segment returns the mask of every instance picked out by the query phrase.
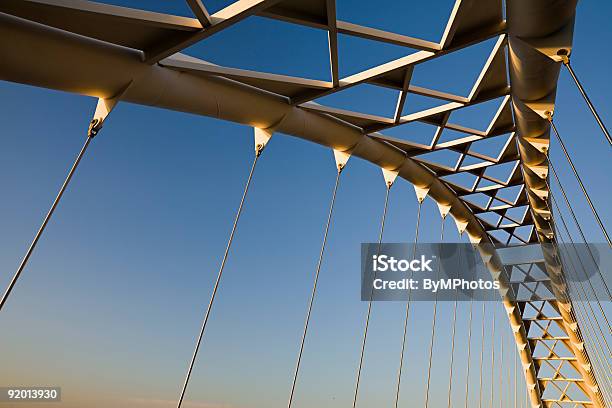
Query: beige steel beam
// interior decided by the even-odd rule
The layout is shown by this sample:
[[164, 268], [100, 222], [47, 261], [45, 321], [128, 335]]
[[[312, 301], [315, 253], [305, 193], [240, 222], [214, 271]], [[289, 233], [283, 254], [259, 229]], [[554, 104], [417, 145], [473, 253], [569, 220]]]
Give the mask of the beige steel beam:
[[212, 23], [210, 15], [201, 0], [186, 0], [189, 6], [194, 14], [198, 19], [202, 25], [202, 27], [209, 27]]
[[[110, 98], [132, 81], [122, 97], [124, 101], [214, 117], [260, 128], [269, 128], [361, 157], [385, 169], [398, 171], [400, 176], [417, 186], [429, 188], [429, 196], [438, 202], [451, 207], [450, 213], [460, 223], [465, 225], [466, 232], [477, 241], [487, 242], [489, 238], [479, 222], [458, 196], [433, 174], [393, 146], [365, 135], [360, 128], [326, 115], [319, 115], [289, 104], [287, 99], [225, 78], [202, 77], [166, 68], [157, 64], [151, 65], [142, 62], [139, 53], [6, 15], [0, 15], [0, 45], [4, 54], [12, 56], [0, 66], [0, 79], [86, 95]], [[514, 330], [533, 406], [541, 406], [537, 380], [525, 332], [517, 307], [506, 302], [509, 318]], [[22, 53], [29, 44], [39, 44], [39, 53]], [[493, 255], [488, 255], [495, 272], [501, 268]]]
[[[181, 33], [153, 47], [136, 47], [144, 52], [118, 46], [76, 34], [0, 13], [0, 49], [7, 58], [0, 67], [0, 79], [110, 99], [125, 89], [124, 101], [215, 117], [266, 129], [270, 128], [361, 157], [387, 170], [395, 171], [418, 187], [428, 188], [430, 197], [448, 207], [460, 226], [464, 225], [473, 242], [488, 243], [491, 239], [469, 206], [430, 170], [408, 156], [411, 149], [422, 149], [421, 145], [382, 136], [364, 134], [369, 122], [384, 127], [413, 120], [432, 121], [438, 126], [437, 138], [444, 128], [470, 133], [479, 138], [510, 129], [490, 127], [485, 133], [446, 122], [452, 110], [507, 93], [505, 75], [505, 38], [501, 35], [468, 98], [410, 86], [411, 71], [417, 64], [509, 31], [509, 55], [513, 105], [523, 171], [534, 222], [541, 241], [551, 240], [545, 205], [548, 194], [543, 178], [547, 171], [546, 150], [548, 143], [547, 124], [541, 123], [546, 111], [552, 111], [558, 71], [555, 47], [560, 43], [569, 53], [575, 2], [547, 0], [544, 6], [525, 0], [508, 0], [508, 28], [501, 14], [501, 1], [457, 0], [440, 44], [436, 44], [337, 21], [331, 0], [326, 0], [325, 16], [304, 18], [296, 9], [312, 6], [304, 1], [241, 0], [210, 16], [199, 0], [188, 1], [198, 19], [186, 19], [172, 27], [159, 27]], [[315, 81], [220, 67], [174, 53], [256, 13], [328, 30], [332, 82]], [[450, 101], [446, 105], [402, 117], [400, 107], [391, 119], [322, 107], [311, 103], [297, 104], [365, 82], [400, 89], [399, 107], [408, 91]], [[337, 75], [337, 33], [343, 33], [417, 48], [419, 52], [342, 79]], [[516, 338], [533, 407], [542, 406], [541, 395], [521, 313], [515, 302], [502, 291], [504, 302]], [[128, 13], [134, 26], [142, 25], [145, 20], [172, 21], [173, 16], [98, 6], [104, 9], [88, 11], [97, 18], [114, 19], [116, 14]], [[475, 189], [481, 178], [488, 179], [481, 169], [493, 165], [494, 161], [462, 166], [472, 140], [467, 137], [464, 146], [448, 145], [462, 153], [460, 162], [446, 173], [481, 171]], [[23, 4], [54, 3], [78, 13], [66, 0], [32, 0], [21, 2], [7, 0], [0, 9], [13, 13]], [[501, 265], [495, 254], [479, 248], [492, 273], [507, 287]], [[574, 338], [568, 333], [577, 362], [588, 368], [588, 355], [580, 350], [579, 329]], [[574, 330], [576, 326], [570, 304], [560, 305], [570, 311], [562, 314], [564, 327]], [[586, 371], [582, 371], [587, 386], [597, 391], [597, 380]], [[93, 37], [107, 41], [110, 29], [94, 32]], [[497, 161], [506, 160], [507, 145]], [[503, 209], [491, 207], [492, 195], [486, 210], [499, 211]], [[24, 53], [34, 43], [38, 52]], [[428, 149], [447, 147], [435, 142]], [[35, 19], [45, 25], [45, 15]], [[588, 395], [597, 403], [597, 392]]]
[[[547, 113], [553, 112], [561, 60], [556, 56], [561, 52], [567, 54], [571, 52], [573, 27], [576, 1], [572, 0], [563, 1], [545, 0], [535, 3], [528, 0], [514, 0], [508, 2], [508, 19], [513, 22], [509, 27], [509, 66], [512, 85], [513, 106], [517, 130], [519, 151], [523, 164], [523, 174], [534, 221], [541, 242], [555, 242], [554, 232], [550, 228], [550, 214], [548, 200], [548, 188], [546, 182], [548, 163], [547, 157], [550, 140], [550, 126], [547, 119]], [[565, 288], [562, 266], [558, 263], [556, 254], [545, 252], [547, 269], [557, 300], [557, 308], [562, 318], [564, 329], [570, 338], [569, 345], [577, 360], [576, 366], [585, 381], [585, 389], [595, 407], [605, 407], [605, 403], [592, 369], [573, 310], [573, 306]]]

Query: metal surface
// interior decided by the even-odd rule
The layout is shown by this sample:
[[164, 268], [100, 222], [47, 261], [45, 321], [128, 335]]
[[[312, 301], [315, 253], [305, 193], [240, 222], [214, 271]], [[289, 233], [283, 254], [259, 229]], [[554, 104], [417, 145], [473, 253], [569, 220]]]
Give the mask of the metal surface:
[[[299, 137], [365, 159], [427, 191], [427, 195], [440, 205], [448, 207], [460, 230], [465, 230], [473, 243], [522, 243], [555, 241], [547, 199], [549, 125], [544, 113], [553, 111], [560, 64], [559, 51], [571, 52], [576, 1], [568, 0], [508, 0], [505, 21], [501, 0], [456, 0], [440, 42], [431, 42], [337, 20], [334, 0], [240, 0], [211, 15], [200, 0], [187, 1], [196, 18], [186, 18], [77, 0], [6, 0], [0, 4], [0, 49], [5, 57], [0, 65], [0, 79], [108, 99], [119, 96], [124, 101], [214, 117]], [[178, 52], [254, 15], [327, 31], [330, 66], [329, 82], [218, 66]], [[567, 392], [543, 402], [542, 397], [554, 382], [568, 380], [559, 367], [556, 379], [537, 378], [542, 363], [553, 364], [555, 352], [549, 360], [533, 359], [533, 350], [545, 343], [528, 334], [531, 327], [557, 321], [569, 339], [558, 342], [576, 357], [570, 363], [579, 371], [583, 381], [572, 383], [581, 391], [586, 402], [576, 399], [575, 405], [605, 406], [586, 352], [581, 346], [581, 334], [570, 304], [559, 291], [559, 301], [542, 305], [531, 302], [517, 303], [505, 294], [502, 300], [514, 334], [532, 407], [557, 406], [572, 400]], [[491, 38], [498, 38], [469, 95], [456, 95], [411, 84], [412, 74], [427, 62]], [[338, 72], [337, 37], [338, 33], [408, 47], [406, 56], [340, 79]], [[398, 91], [397, 109], [384, 116], [333, 108], [317, 104], [313, 100], [362, 84], [381, 86]], [[501, 101], [498, 109], [486, 129], [475, 129], [452, 122], [453, 112], [496, 99]], [[436, 129], [430, 144], [423, 144], [386, 135], [386, 130], [413, 122], [424, 123]], [[507, 290], [510, 285], [498, 255], [486, 245], [477, 247], [494, 275]], [[436, 107], [408, 114], [403, 113], [406, 97], [412, 93], [440, 101]], [[478, 153], [479, 140], [508, 137], [495, 157]], [[431, 159], [431, 152], [454, 152], [458, 160], [450, 165]], [[511, 164], [506, 179], [492, 176], [490, 170]], [[554, 287], [560, 270], [551, 257], [549, 274]], [[451, 179], [458, 174], [474, 178], [470, 186]], [[441, 136], [452, 131], [464, 136], [441, 142]], [[506, 197], [512, 188], [520, 189], [513, 198]], [[539, 310], [535, 318], [527, 314], [530, 309]], [[525, 209], [521, 216], [513, 215], [518, 209]]]

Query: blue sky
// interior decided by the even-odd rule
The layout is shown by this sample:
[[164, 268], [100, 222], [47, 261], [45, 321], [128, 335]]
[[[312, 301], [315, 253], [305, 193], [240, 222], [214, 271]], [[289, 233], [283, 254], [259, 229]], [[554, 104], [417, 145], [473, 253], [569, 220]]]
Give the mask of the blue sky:
[[[122, 103], [96, 138], [0, 318], [1, 384], [62, 384], [67, 406], [166, 407], [177, 397], [252, 158], [252, 128], [213, 119]], [[331, 151], [285, 135], [274, 136], [259, 164], [188, 393], [194, 407], [262, 408], [285, 405], [335, 174]], [[379, 168], [354, 158], [343, 175], [303, 362], [295, 406], [345, 407], [351, 399], [366, 304], [359, 301], [359, 243], [376, 240], [385, 190]], [[4, 193], [0, 202], [0, 287], [6, 286], [81, 145], [95, 103], [94, 99], [0, 81], [0, 185]], [[186, 51], [218, 64], [328, 80], [329, 70], [323, 33], [254, 17]], [[561, 73], [555, 118], [606, 224], [610, 225], [609, 148], [565, 70]], [[612, 39], [606, 29], [612, 5], [580, 2], [575, 31], [573, 64], [605, 122], [612, 123], [611, 85], [608, 71], [612, 58], [600, 45]], [[404, 311], [403, 304], [376, 304], [373, 315], [360, 401], [366, 406], [382, 406], [392, 402]], [[416, 9], [401, 2], [385, 5], [339, 0], [338, 18], [437, 41], [452, 7], [452, 1], [420, 2]], [[421, 368], [425, 367], [432, 306], [422, 303], [413, 309], [403, 385], [404, 403], [423, 401], [424, 387]], [[463, 94], [479, 71], [492, 44], [486, 43], [458, 58], [415, 73], [415, 84]], [[413, 188], [401, 181], [392, 189], [385, 241], [413, 241], [416, 207]], [[395, 46], [373, 47], [369, 41], [340, 38], [341, 72], [343, 76], [406, 54]], [[323, 102], [343, 108], [386, 114], [395, 101], [387, 92], [365, 86], [349, 96], [336, 95]], [[447, 389], [451, 304], [441, 305], [440, 322], [432, 377], [439, 389]], [[590, 241], [603, 241], [556, 145], [551, 150]], [[439, 240], [440, 220], [434, 203], [425, 201], [420, 234], [422, 242]], [[190, 11], [180, 2], [113, 0], [119, 4], [184, 14]], [[459, 332], [461, 356], [456, 362], [457, 370], [465, 370], [465, 330]], [[452, 67], [466, 72], [466, 81], [444, 74]], [[450, 242], [458, 239], [449, 219], [447, 232]], [[445, 391], [435, 394], [433, 404], [446, 402]], [[467, 304], [461, 304], [459, 320], [467, 319]], [[218, 2], [205, 2], [213, 12], [223, 6]], [[455, 398], [462, 399], [464, 383], [460, 382]], [[309, 38], [295, 46], [296, 38]]]

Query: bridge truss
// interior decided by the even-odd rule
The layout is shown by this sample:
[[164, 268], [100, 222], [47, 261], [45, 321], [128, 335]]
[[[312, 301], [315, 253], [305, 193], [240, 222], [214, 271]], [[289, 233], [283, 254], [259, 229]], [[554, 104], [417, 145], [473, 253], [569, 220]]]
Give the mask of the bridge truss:
[[[211, 15], [200, 0], [186, 0], [195, 18], [182, 17], [79, 0], [5, 0], [0, 3], [0, 49], [5, 58], [0, 67], [0, 79], [82, 94], [100, 98], [89, 135], [95, 135], [117, 102], [123, 101], [204, 115], [254, 126], [262, 150], [271, 135], [282, 132], [333, 148], [338, 157], [360, 156], [385, 170], [393, 180], [398, 175], [412, 183], [420, 194], [436, 201], [444, 214], [450, 213], [461, 232], [465, 231], [473, 243], [531, 244], [557, 242], [557, 231], [550, 200], [548, 155], [557, 81], [561, 67], [571, 53], [575, 8], [574, 1], [486, 0], [456, 0], [440, 42], [433, 42], [337, 20], [335, 0], [240, 0]], [[554, 253], [548, 253], [539, 282], [552, 290], [551, 299], [516, 301], [506, 292], [501, 293], [521, 361], [532, 407], [566, 406], [603, 407], [610, 403], [602, 391], [601, 380], [596, 372], [571, 300], [564, 296], [564, 270]], [[328, 81], [308, 79], [220, 66], [182, 53], [188, 47], [256, 15], [327, 32], [330, 73]], [[468, 95], [458, 95], [413, 85], [410, 78], [429, 61], [494, 38], [494, 46]], [[406, 47], [406, 56], [343, 78], [339, 74], [338, 34]], [[367, 84], [394, 90], [397, 94], [396, 110], [383, 116], [334, 108], [317, 102], [320, 98], [361, 85]], [[495, 251], [484, 245], [479, 249], [493, 275], [501, 281], [506, 291], [517, 289], [509, 283], [521, 275], [520, 287], [531, 288], [533, 269], [514, 266], [512, 274], [505, 269]], [[452, 112], [497, 100], [498, 107], [485, 129], [474, 129], [452, 121]], [[387, 131], [413, 122], [425, 124], [434, 129], [430, 143], [419, 143], [386, 135]], [[411, 93], [438, 101], [435, 107], [405, 114], [406, 99]], [[492, 139], [503, 140], [496, 155], [480, 154], [478, 145]], [[450, 162], [437, 159], [442, 153], [454, 159]]]

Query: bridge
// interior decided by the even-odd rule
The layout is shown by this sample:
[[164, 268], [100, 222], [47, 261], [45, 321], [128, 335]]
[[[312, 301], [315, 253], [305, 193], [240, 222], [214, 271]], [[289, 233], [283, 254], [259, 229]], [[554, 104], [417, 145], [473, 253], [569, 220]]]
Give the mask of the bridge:
[[[415, 244], [418, 240], [421, 203], [432, 199], [438, 206], [443, 226], [449, 214], [460, 233], [475, 246], [493, 277], [500, 283], [499, 297], [516, 355], [514, 367], [524, 382], [524, 389], [514, 390], [513, 406], [548, 407], [606, 407], [612, 404], [609, 338], [612, 334], [602, 302], [589, 296], [595, 289], [588, 282], [572, 288], [571, 276], [582, 272], [559, 253], [556, 245], [588, 243], [570, 201], [585, 200], [595, 221], [610, 246], [609, 236], [578, 169], [565, 142], [563, 131], [555, 125], [556, 93], [560, 70], [568, 70], [608, 143], [612, 143], [608, 131], [571, 64], [576, 1], [456, 0], [440, 41], [433, 42], [337, 19], [335, 0], [240, 0], [210, 14], [202, 0], [185, 0], [194, 17], [184, 17], [81, 0], [5, 0], [0, 3], [0, 80], [95, 97], [98, 103], [85, 135], [83, 146], [1, 299], [0, 310], [18, 293], [20, 275], [27, 273], [27, 264], [64, 194], [78, 167], [118, 105], [125, 102], [212, 117], [253, 127], [253, 161], [216, 278], [202, 321], [176, 406], [182, 406], [200, 349], [206, 347], [206, 328], [218, 293], [223, 289], [223, 273], [242, 214], [258, 162], [265, 159], [266, 146], [286, 134], [330, 148], [335, 161], [335, 186], [332, 193], [300, 343], [296, 347], [296, 362], [288, 392], [288, 408], [293, 405], [314, 304], [328, 237], [333, 231], [334, 205], [344, 170], [358, 157], [382, 169], [385, 191], [378, 242], [383, 242], [388, 203], [400, 178], [413, 185], [418, 205]], [[189, 55], [187, 49], [256, 16], [327, 33], [330, 74], [326, 81], [220, 66]], [[459, 95], [414, 85], [411, 79], [427, 62], [491, 41], [494, 45], [468, 95]], [[435, 337], [436, 308], [434, 304], [431, 332], [414, 334], [409, 326], [410, 301], [406, 303], [397, 380], [393, 388], [395, 407], [400, 406], [402, 370], [419, 369], [427, 379], [425, 406], [429, 404], [432, 351]], [[342, 78], [340, 74], [339, 35], [368, 39], [381, 46], [388, 44], [407, 48], [405, 56]], [[392, 90], [398, 95], [395, 111], [383, 116], [325, 106], [320, 99], [366, 84]], [[542, 244], [543, 259], [526, 264], [505, 265], [494, 245], [520, 246]], [[452, 122], [452, 113], [495, 102], [496, 110], [483, 130]], [[431, 336], [428, 367], [412, 367], [404, 356], [406, 341], [414, 335]], [[568, 194], [548, 153], [552, 147], [561, 149], [582, 190]], [[391, 136], [387, 132], [415, 122], [436, 128], [427, 144]], [[371, 313], [375, 305], [370, 298], [356, 368], [352, 407], [359, 406], [360, 384]], [[411, 94], [435, 100], [436, 106], [405, 114], [405, 107]], [[496, 154], [480, 154], [478, 144], [494, 139], [501, 142]], [[480, 358], [480, 406], [493, 406], [493, 386], [490, 401], [482, 393], [482, 354]], [[468, 407], [468, 393], [478, 393], [478, 386], [466, 382], [465, 403]], [[534, 286], [547, 288], [550, 297], [536, 296]], [[473, 326], [470, 306], [469, 335], [477, 336], [479, 327]], [[603, 302], [610, 300], [606, 280], [598, 271], [607, 294]], [[564, 219], [560, 207], [569, 209], [572, 219]], [[453, 319], [453, 354], [455, 342], [456, 304]], [[580, 235], [571, 234], [568, 224], [577, 226]], [[520, 298], [517, 292], [527, 291], [535, 296]], [[458, 377], [451, 366], [449, 378]], [[485, 339], [483, 310], [482, 343]]]

